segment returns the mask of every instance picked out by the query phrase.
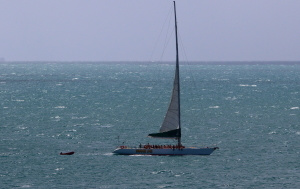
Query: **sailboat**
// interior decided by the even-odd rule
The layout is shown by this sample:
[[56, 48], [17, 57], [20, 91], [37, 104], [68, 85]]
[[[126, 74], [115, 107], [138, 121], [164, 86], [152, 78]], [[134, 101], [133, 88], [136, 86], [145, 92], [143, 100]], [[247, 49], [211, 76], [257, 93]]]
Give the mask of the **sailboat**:
[[141, 145], [137, 148], [133, 148], [125, 146], [121, 146], [114, 150], [113, 153], [123, 155], [209, 155], [219, 147], [207, 147], [203, 148], [191, 147], [186, 147], [181, 144], [181, 131], [180, 98], [180, 88], [179, 65], [178, 44], [177, 29], [176, 6], [175, 1], [174, 2], [175, 27], [176, 47], [176, 63], [175, 74], [171, 99], [168, 109], [161, 127], [159, 133], [152, 133], [147, 136], [154, 138], [175, 139], [179, 142], [175, 145], [152, 145], [148, 144], [143, 146]]

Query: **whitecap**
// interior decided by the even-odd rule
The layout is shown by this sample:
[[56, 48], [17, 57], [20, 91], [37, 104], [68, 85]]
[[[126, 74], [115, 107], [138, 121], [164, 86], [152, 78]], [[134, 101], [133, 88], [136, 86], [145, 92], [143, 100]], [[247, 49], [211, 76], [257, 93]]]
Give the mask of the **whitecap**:
[[74, 116], [70, 119], [86, 119], [87, 117], [88, 116], [78, 117]]
[[152, 90], [154, 88], [152, 87], [140, 87], [140, 89], [147, 89]]
[[27, 184], [20, 186], [22, 188], [28, 188], [33, 187], [31, 185]]
[[171, 186], [169, 185], [162, 185], [158, 186], [158, 188], [169, 188]]
[[54, 116], [56, 117], [51, 117], [51, 119], [54, 119], [56, 121], [60, 121], [61, 117], [59, 116]]
[[235, 96], [233, 97], [226, 97], [225, 100], [232, 100], [233, 101], [237, 99]]
[[101, 125], [100, 127], [105, 128], [109, 128], [113, 126], [111, 125]]
[[243, 87], [257, 87], [257, 85], [253, 85], [245, 84], [241, 84], [238, 86]]
[[114, 93], [121, 93], [123, 91], [118, 90], [120, 91], [111, 91]]
[[299, 107], [291, 107], [290, 109], [292, 110], [299, 109]]
[[57, 106], [53, 108], [62, 109], [67, 108], [64, 106]]
[[26, 100], [18, 99], [16, 100], [11, 100], [13, 101], [20, 102], [24, 102]]
[[217, 106], [210, 106], [209, 108], [213, 109], [217, 109], [221, 107]]

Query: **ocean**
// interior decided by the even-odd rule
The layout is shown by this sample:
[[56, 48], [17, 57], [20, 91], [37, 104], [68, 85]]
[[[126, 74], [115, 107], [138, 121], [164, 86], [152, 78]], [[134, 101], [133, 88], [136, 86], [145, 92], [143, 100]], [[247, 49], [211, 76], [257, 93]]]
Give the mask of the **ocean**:
[[[210, 156], [125, 156], [111, 154], [118, 145], [137, 146], [141, 144], [176, 144], [173, 140], [150, 139], [146, 135], [158, 131], [168, 106], [174, 74], [174, 65], [169, 62], [162, 63], [144, 62], [1, 62], [0, 68], [0, 188], [175, 188], [300, 188], [300, 64], [288, 62], [266, 63], [258, 62], [222, 63], [214, 62], [183, 64], [181, 70], [182, 143], [186, 146], [218, 146], [219, 150], [214, 151]], [[74, 156], [60, 156], [60, 152], [75, 151]]]

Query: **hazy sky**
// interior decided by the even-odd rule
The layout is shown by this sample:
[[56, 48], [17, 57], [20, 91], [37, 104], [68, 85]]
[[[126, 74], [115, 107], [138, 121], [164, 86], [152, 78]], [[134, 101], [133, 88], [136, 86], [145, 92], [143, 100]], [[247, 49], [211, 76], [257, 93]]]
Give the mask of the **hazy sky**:
[[[153, 57], [152, 53], [166, 19], [173, 5], [171, 0], [0, 0], [0, 56], [9, 61], [42, 61], [126, 61], [146, 61], [158, 59]], [[176, 0], [179, 32], [188, 61], [224, 61], [287, 60], [300, 60], [300, 0]], [[166, 51], [164, 60], [175, 60], [174, 47], [171, 42], [171, 50]]]

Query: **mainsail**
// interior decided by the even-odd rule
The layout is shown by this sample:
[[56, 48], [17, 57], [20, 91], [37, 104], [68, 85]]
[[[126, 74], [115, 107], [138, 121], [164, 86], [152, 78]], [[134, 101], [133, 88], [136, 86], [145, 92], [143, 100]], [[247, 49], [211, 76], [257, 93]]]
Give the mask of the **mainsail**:
[[175, 75], [172, 94], [171, 99], [168, 110], [165, 117], [159, 133], [154, 133], [147, 135], [151, 137], [166, 138], [174, 138], [178, 139], [180, 145], [181, 132], [180, 113], [180, 92], [179, 71], [179, 62], [178, 47], [177, 26], [176, 11], [175, 2], [174, 0], [174, 4], [175, 24], [175, 28], [176, 48], [176, 64]]
[[168, 110], [166, 114], [159, 133], [148, 134], [150, 135], [147, 135], [151, 137], [168, 138], [177, 138], [181, 137], [180, 127], [180, 123], [179, 98], [179, 77], [178, 72], [176, 67], [174, 82], [173, 90]]

